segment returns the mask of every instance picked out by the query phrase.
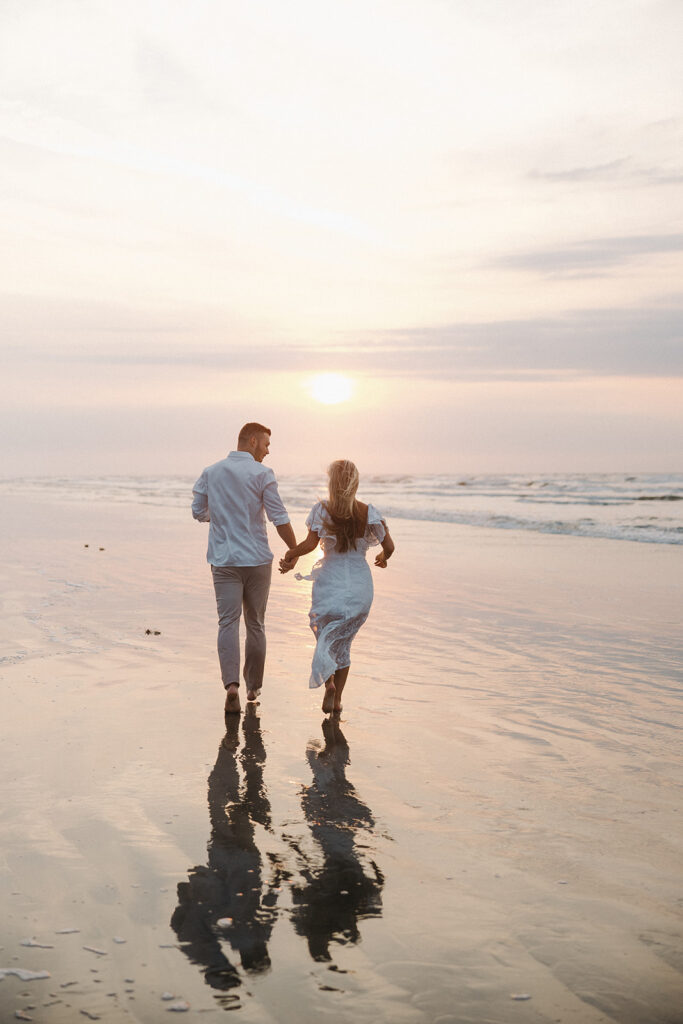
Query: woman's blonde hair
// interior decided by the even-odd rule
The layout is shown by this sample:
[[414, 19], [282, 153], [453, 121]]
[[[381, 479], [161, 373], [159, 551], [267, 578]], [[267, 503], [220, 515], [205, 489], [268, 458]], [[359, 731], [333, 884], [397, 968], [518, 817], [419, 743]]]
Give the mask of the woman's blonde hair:
[[323, 503], [331, 531], [336, 537], [336, 549], [341, 554], [356, 546], [356, 539], [359, 534], [359, 529], [362, 525], [360, 511], [356, 498], [356, 494], [359, 484], [359, 473], [354, 463], [346, 459], [333, 461], [328, 468], [329, 499]]

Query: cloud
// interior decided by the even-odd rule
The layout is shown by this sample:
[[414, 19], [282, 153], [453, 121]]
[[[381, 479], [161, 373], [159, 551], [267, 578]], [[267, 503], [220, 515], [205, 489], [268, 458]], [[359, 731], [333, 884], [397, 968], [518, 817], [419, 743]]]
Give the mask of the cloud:
[[548, 171], [532, 170], [529, 175], [531, 179], [552, 182], [576, 182], [612, 180], [616, 177], [620, 177], [623, 170], [628, 164], [628, 159], [618, 159], [605, 163], [556, 171]]
[[[195, 189], [214, 188], [247, 204], [257, 211], [294, 223], [374, 245], [381, 243], [381, 235], [377, 229], [357, 215], [331, 205], [321, 205], [295, 194], [296, 190], [282, 187], [276, 179], [272, 186], [253, 176], [240, 175], [218, 163], [193, 159], [191, 147], [187, 155], [176, 155], [150, 140], [149, 144], [109, 138], [100, 131], [85, 129], [72, 118], [65, 118], [41, 111], [34, 113], [24, 109], [20, 103], [5, 111], [4, 123], [0, 128], [0, 145], [20, 147], [32, 154], [35, 161], [41, 164], [47, 158], [68, 158], [80, 165], [80, 174], [84, 175], [90, 165], [95, 165], [98, 177], [117, 170], [143, 174], [160, 183], [169, 181]], [[149, 75], [159, 101], [165, 87], [158, 73]]]
[[489, 264], [494, 267], [505, 269], [534, 271], [549, 276], [599, 276], [607, 271], [640, 258], [658, 254], [683, 252], [683, 233], [649, 234], [587, 239], [556, 248], [547, 248], [507, 255]]
[[8, 353], [14, 365], [33, 360], [44, 368], [51, 363], [90, 366], [104, 372], [106, 367], [177, 368], [182, 372], [247, 374], [263, 372], [308, 373], [312, 365], [324, 365], [328, 370], [383, 378], [410, 377], [417, 380], [524, 381], [574, 380], [590, 377], [683, 377], [683, 292], [646, 307], [587, 309], [538, 318], [497, 320], [481, 323], [455, 322], [434, 327], [368, 332], [360, 336], [332, 335], [317, 345], [261, 331], [257, 325], [238, 321], [202, 322], [200, 316], [144, 313], [104, 306], [100, 314], [90, 305], [80, 309], [80, 325], [67, 306], [52, 306], [36, 312], [37, 320], [32, 325], [28, 308], [14, 306], [16, 342]]
[[407, 373], [407, 353], [412, 353], [413, 374], [468, 379], [523, 380], [573, 379], [590, 376], [683, 377], [683, 296], [677, 296], [665, 303], [647, 308], [631, 309], [586, 309], [544, 318], [500, 321], [477, 324], [457, 324], [387, 336], [384, 343], [387, 347], [387, 358], [395, 371], [403, 366]]
[[554, 184], [567, 183], [593, 183], [597, 184], [618, 183], [627, 187], [636, 186], [661, 186], [679, 184], [683, 182], [683, 169], [660, 166], [635, 166], [630, 158], [620, 158], [604, 163], [566, 168], [555, 171], [534, 169], [527, 176], [533, 180]]

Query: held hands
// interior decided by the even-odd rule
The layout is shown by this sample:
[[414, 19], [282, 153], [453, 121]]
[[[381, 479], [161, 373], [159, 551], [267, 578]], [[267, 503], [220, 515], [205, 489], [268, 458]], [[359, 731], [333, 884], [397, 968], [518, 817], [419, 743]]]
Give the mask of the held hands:
[[289, 549], [279, 563], [279, 570], [282, 575], [294, 568], [298, 559], [298, 555], [295, 554], [295, 549]]
[[[285, 574], [294, 568], [298, 560], [298, 555], [295, 548], [289, 548], [279, 563], [279, 573]], [[387, 555], [383, 550], [375, 557], [375, 566], [382, 569], [387, 569]]]

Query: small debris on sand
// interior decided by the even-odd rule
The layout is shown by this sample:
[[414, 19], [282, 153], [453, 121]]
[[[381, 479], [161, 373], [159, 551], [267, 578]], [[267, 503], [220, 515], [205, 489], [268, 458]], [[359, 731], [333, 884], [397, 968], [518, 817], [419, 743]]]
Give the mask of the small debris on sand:
[[180, 1000], [175, 1003], [170, 1004], [167, 1008], [167, 1011], [172, 1012], [186, 1012], [190, 1010], [190, 1004], [184, 1000]]
[[86, 946], [81, 947], [86, 951], [91, 952], [99, 956], [107, 955], [107, 951], [94, 947]]
[[174, 994], [169, 992], [163, 992], [160, 997], [162, 1001], [168, 1001], [172, 1000], [176, 998]]
[[113, 942], [119, 944], [124, 944], [128, 941], [124, 938], [116, 936], [113, 937]]
[[46, 979], [51, 976], [49, 972], [45, 971], [40, 971], [36, 972], [18, 968], [0, 968], [0, 979], [10, 975], [19, 977], [21, 981], [26, 981]]
[[55, 947], [53, 945], [40, 943], [32, 938], [20, 940], [20, 945], [26, 947], [32, 947], [46, 949], [52, 949]]
[[66, 928], [55, 931], [55, 934], [61, 935], [68, 934], [75, 934], [80, 932], [80, 929], [72, 928]]
[[519, 1001], [526, 1001], [532, 998], [530, 994], [524, 993], [520, 993], [518, 994], [511, 994], [510, 997], [512, 1000]]

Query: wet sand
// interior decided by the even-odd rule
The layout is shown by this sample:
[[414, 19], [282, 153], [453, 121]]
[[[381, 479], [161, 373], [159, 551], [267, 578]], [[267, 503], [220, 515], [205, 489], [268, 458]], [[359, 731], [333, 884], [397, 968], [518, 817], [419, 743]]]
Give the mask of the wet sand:
[[225, 725], [215, 651], [215, 609], [205, 554], [205, 529], [177, 510], [127, 505], [43, 504], [16, 496], [3, 498], [0, 573], [2, 580], [2, 833], [0, 969], [50, 973], [48, 978], [0, 980], [0, 1021], [22, 1012], [36, 1021], [159, 1021], [178, 1011], [188, 1019], [218, 1019], [229, 1009], [246, 1022], [319, 1021], [473, 1022], [682, 1023], [683, 1017], [682, 765], [680, 732], [682, 565], [681, 548], [397, 521], [391, 524], [398, 550], [386, 573], [375, 572], [376, 604], [356, 644], [340, 722], [329, 721], [318, 709], [323, 693], [307, 689], [312, 640], [306, 624], [310, 584], [275, 576], [269, 605], [267, 681], [259, 705]]

